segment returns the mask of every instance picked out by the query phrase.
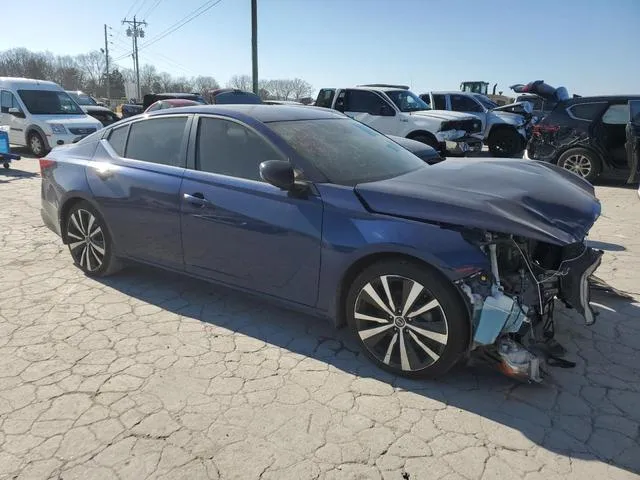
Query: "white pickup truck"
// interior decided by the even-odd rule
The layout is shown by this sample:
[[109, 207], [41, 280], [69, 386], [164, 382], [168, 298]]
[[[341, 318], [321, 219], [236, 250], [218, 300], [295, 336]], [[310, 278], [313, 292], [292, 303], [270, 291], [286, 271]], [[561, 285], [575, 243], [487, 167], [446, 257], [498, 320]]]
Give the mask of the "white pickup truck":
[[361, 85], [351, 88], [324, 88], [320, 90], [314, 106], [335, 109], [387, 135], [393, 135], [413, 139], [426, 144], [445, 154], [466, 154], [480, 151], [482, 147], [482, 122], [474, 115], [455, 112], [433, 110], [406, 86], [372, 84], [374, 85]]

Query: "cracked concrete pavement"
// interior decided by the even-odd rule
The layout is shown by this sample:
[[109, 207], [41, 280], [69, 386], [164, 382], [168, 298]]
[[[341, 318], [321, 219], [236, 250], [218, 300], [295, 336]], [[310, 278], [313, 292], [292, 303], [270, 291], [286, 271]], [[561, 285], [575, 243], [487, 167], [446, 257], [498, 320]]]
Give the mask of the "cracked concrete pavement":
[[459, 368], [442, 382], [408, 381], [382, 373], [361, 356], [345, 331], [335, 331], [328, 323], [274, 307], [228, 289], [147, 268], [132, 268], [104, 281], [89, 279], [73, 266], [67, 250], [39, 218], [39, 180], [36, 160], [27, 159], [14, 163], [15, 170], [0, 172], [0, 479], [280, 479], [528, 479], [640, 479], [640, 205], [634, 190], [608, 186], [597, 188], [604, 212], [592, 233], [593, 243], [607, 250], [599, 276], [618, 289], [636, 292], [635, 302], [600, 294], [595, 299], [600, 316], [594, 327], [587, 327], [569, 311], [558, 306], [558, 336], [578, 365], [573, 369], [554, 369], [543, 385], [522, 385], [480, 366]]

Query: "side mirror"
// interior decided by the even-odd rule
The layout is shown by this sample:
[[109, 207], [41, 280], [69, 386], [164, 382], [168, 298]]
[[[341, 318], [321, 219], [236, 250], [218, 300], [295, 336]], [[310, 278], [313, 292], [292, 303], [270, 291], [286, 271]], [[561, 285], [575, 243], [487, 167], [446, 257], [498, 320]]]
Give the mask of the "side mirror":
[[25, 118], [25, 114], [20, 110], [18, 108], [12, 107], [8, 109], [8, 113], [16, 117], [23, 118]]
[[395, 116], [395, 112], [392, 108], [385, 104], [381, 106], [379, 111], [379, 115], [384, 116]]
[[259, 169], [261, 178], [270, 184], [287, 191], [294, 189], [295, 181], [294, 170], [292, 166], [289, 162], [280, 160], [268, 160], [260, 164]]

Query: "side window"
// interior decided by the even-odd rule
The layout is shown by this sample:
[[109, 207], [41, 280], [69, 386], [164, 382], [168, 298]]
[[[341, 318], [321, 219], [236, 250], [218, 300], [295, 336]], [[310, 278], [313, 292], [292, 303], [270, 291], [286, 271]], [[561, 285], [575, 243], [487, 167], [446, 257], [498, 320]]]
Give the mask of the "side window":
[[126, 158], [146, 161], [152, 163], [174, 166], [180, 166], [183, 162], [181, 149], [187, 120], [187, 116], [148, 119], [136, 122], [131, 125], [125, 154]]
[[589, 121], [593, 121], [598, 115], [602, 110], [606, 104], [601, 102], [597, 102], [595, 103], [591, 103], [575, 104], [567, 108], [567, 111], [572, 118], [579, 120]]
[[467, 96], [461, 95], [450, 95], [451, 107], [453, 111], [466, 112], [479, 112], [483, 111], [479, 104], [474, 100]]
[[630, 112], [628, 103], [626, 104], [617, 104], [611, 105], [603, 115], [602, 117], [602, 121], [604, 124], [617, 125], [625, 125], [629, 122], [630, 116]]
[[446, 99], [445, 95], [438, 94], [434, 94], [433, 97], [433, 103], [432, 108], [436, 109], [437, 110], [446, 110]]
[[129, 125], [128, 125], [112, 130], [109, 135], [107, 139], [108, 142], [114, 150], [120, 157], [124, 157], [125, 148], [127, 136], [127, 133]]
[[335, 89], [322, 89], [319, 93], [316, 102], [316, 106], [321, 107], [327, 108], [331, 108], [331, 106], [335, 92]]
[[251, 130], [243, 125], [231, 121], [214, 118], [201, 118], [197, 139], [196, 164], [197, 169], [202, 171], [250, 180], [262, 181], [259, 172], [259, 166], [263, 161], [285, 159], [269, 143]]
[[344, 110], [348, 112], [367, 113], [374, 115], [380, 115], [381, 110], [385, 103], [381, 98], [374, 93], [368, 91], [358, 90], [349, 90], [347, 97], [347, 104]]
[[9, 108], [16, 108], [21, 109], [14, 96], [10, 91], [3, 90], [0, 97], [0, 104], [2, 113], [8, 113]]

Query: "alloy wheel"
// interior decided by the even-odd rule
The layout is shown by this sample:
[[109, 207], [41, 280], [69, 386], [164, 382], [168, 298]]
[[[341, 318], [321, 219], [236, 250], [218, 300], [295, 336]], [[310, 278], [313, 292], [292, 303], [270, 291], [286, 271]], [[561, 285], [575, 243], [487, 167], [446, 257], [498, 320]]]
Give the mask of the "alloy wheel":
[[563, 163], [563, 168], [570, 171], [575, 174], [583, 178], [587, 178], [590, 174], [592, 170], [592, 163], [590, 159], [586, 156], [582, 154], [574, 154], [566, 158]]
[[69, 241], [69, 248], [75, 262], [86, 271], [93, 272], [101, 268], [104, 262], [106, 250], [106, 243], [103, 230], [95, 216], [89, 211], [82, 209], [77, 209], [70, 215], [67, 228], [67, 234]]
[[366, 284], [357, 295], [354, 310], [355, 325], [358, 335], [369, 352], [381, 362], [395, 369], [399, 369], [405, 372], [413, 372], [427, 368], [439, 360], [448, 342], [449, 334], [447, 319], [441, 305], [431, 292], [418, 282], [400, 275], [383, 275]]
[[39, 136], [35, 134], [33, 134], [30, 139], [30, 148], [33, 154], [37, 156], [42, 154], [44, 151], [44, 146]]

